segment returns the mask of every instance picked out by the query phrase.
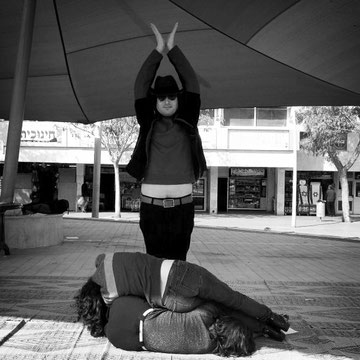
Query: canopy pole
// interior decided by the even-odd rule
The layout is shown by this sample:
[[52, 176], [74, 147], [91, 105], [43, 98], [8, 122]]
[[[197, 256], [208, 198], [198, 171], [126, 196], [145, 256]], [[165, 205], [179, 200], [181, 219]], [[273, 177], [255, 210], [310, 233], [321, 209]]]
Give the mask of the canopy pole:
[[97, 124], [95, 129], [94, 148], [94, 156], [93, 179], [92, 203], [92, 218], [99, 218], [100, 192], [100, 186], [101, 164], [101, 124]]
[[293, 176], [292, 180], [293, 184], [292, 189], [292, 218], [291, 225], [292, 227], [296, 227], [296, 223], [297, 203], [297, 141], [297, 132], [296, 123], [295, 112], [294, 108], [291, 108], [291, 116], [293, 123]]
[[28, 76], [32, 42], [36, 4], [36, 0], [24, 0], [22, 19], [17, 56], [14, 77], [14, 82], [11, 103], [6, 148], [5, 160], [1, 194], [1, 201], [11, 203], [13, 200], [14, 196], [20, 146], [22, 125], [23, 121], [25, 105], [26, 91]]

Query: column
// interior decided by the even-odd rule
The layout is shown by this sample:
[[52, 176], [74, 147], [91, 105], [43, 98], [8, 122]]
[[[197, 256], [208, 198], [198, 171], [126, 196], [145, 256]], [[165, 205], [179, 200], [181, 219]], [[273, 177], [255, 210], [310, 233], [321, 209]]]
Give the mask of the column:
[[209, 171], [210, 179], [209, 188], [210, 186], [209, 193], [210, 194], [209, 201], [209, 213], [212, 214], [217, 214], [218, 204], [218, 198], [217, 200], [218, 192], [218, 167], [216, 166], [212, 166], [214, 167], [210, 167]]
[[278, 215], [284, 215], [284, 200], [285, 180], [285, 169], [276, 169], [275, 173], [276, 175], [276, 199], [275, 214]]
[[31, 51], [32, 39], [36, 4], [36, 0], [25, 0], [24, 3], [17, 56], [14, 75], [14, 82], [11, 103], [10, 107], [9, 124], [7, 140], [4, 169], [2, 185], [1, 201], [10, 203], [13, 202], [15, 187], [15, 182], [17, 174], [18, 160], [20, 148], [21, 134], [25, 105], [26, 91]]

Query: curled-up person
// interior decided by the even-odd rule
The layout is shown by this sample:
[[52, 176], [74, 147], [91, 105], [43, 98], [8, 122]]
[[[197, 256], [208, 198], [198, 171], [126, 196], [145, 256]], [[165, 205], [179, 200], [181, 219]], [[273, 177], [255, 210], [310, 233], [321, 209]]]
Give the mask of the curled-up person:
[[[233, 319], [241, 315], [240, 322], [237, 327], [245, 337], [248, 340], [248, 328], [253, 332], [265, 334], [279, 341], [284, 339], [283, 331], [287, 331], [290, 326], [287, 316], [275, 313], [268, 307], [231, 288], [203, 267], [185, 261], [162, 259], [143, 253], [118, 252], [99, 255], [96, 260], [96, 270], [79, 291], [75, 298], [78, 316], [89, 329], [93, 336], [101, 336], [105, 334], [104, 328], [109, 321], [111, 312], [115, 301], [129, 295], [136, 296], [145, 299], [144, 308], [136, 311], [138, 313], [153, 308], [164, 310], [169, 310], [169, 315], [161, 315], [171, 319], [177, 313], [188, 313], [209, 302], [217, 304], [221, 309], [227, 308], [226, 314]], [[217, 332], [221, 330], [222, 326], [220, 322]], [[189, 315], [178, 315], [184, 319]], [[120, 317], [114, 314], [115, 319]]]

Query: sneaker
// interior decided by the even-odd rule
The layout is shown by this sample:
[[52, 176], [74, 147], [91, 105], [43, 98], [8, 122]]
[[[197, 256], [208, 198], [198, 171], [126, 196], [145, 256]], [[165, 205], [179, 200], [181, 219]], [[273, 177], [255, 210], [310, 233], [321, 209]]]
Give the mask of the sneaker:
[[270, 327], [271, 326], [266, 326], [263, 330], [263, 335], [270, 338], [274, 339], [274, 340], [282, 342], [285, 338], [285, 334], [280, 330], [279, 331], [274, 328]]
[[288, 321], [289, 319], [288, 315], [282, 315], [274, 313], [272, 313], [270, 317], [267, 321], [267, 324], [274, 328], [280, 329], [286, 332], [289, 329], [290, 325]]

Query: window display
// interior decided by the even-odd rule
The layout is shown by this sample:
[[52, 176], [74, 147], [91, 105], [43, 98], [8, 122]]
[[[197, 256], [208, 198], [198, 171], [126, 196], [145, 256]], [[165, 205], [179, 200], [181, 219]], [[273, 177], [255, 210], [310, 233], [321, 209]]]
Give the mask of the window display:
[[261, 187], [262, 179], [245, 179], [229, 178], [229, 196], [228, 209], [259, 209], [260, 207]]
[[229, 169], [229, 180], [228, 203], [228, 209], [261, 209], [261, 198], [266, 199], [267, 182], [266, 175], [266, 168], [246, 168], [234, 167]]
[[132, 182], [125, 182], [125, 181], [121, 183], [121, 210], [130, 211], [139, 211], [140, 207], [140, 192], [141, 194], [140, 186], [139, 184]]
[[289, 215], [292, 214], [292, 191], [293, 185], [292, 172], [288, 171], [286, 171], [285, 174], [285, 196], [284, 213], [285, 215]]
[[[327, 189], [328, 185], [333, 183], [333, 173], [329, 172], [311, 172], [299, 171], [297, 175], [297, 202], [296, 207], [297, 211], [297, 215], [316, 215], [316, 205], [318, 201], [324, 199], [324, 192]], [[293, 188], [292, 171], [285, 171], [284, 214], [288, 215], [292, 214], [292, 192]]]
[[194, 206], [195, 206], [195, 210], [205, 210], [205, 179], [200, 179], [195, 183], [193, 185], [193, 193], [192, 191]]

